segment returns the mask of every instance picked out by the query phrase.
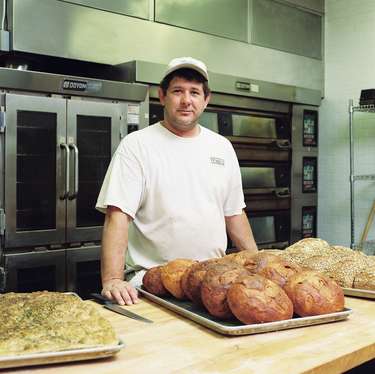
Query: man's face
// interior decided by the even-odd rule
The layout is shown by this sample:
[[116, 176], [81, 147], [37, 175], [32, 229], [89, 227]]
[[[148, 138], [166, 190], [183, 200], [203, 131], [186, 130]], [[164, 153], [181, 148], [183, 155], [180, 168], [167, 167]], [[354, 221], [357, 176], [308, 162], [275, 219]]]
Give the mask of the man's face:
[[191, 131], [196, 125], [200, 116], [206, 107], [210, 97], [205, 98], [203, 88], [203, 84], [196, 81], [188, 81], [180, 77], [174, 77], [171, 81], [165, 95], [159, 87], [159, 96], [161, 104], [164, 105], [164, 122], [166, 126], [178, 133], [185, 133]]

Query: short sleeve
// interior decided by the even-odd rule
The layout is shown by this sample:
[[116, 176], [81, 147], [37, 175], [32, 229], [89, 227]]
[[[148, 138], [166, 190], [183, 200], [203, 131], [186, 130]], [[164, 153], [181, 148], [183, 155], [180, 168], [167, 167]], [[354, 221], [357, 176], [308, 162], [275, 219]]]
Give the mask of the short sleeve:
[[145, 181], [142, 165], [139, 159], [136, 155], [135, 148], [132, 143], [125, 138], [114, 155], [109, 166], [98, 197], [96, 208], [105, 214], [107, 206], [114, 206], [120, 209], [125, 213], [134, 218], [141, 203], [144, 189]]
[[232, 145], [230, 143], [230, 155], [231, 165], [230, 172], [228, 180], [228, 185], [227, 194], [224, 205], [224, 216], [230, 216], [237, 215], [242, 213], [243, 208], [245, 208], [244, 196], [243, 191], [241, 174], [239, 165], [238, 160]]

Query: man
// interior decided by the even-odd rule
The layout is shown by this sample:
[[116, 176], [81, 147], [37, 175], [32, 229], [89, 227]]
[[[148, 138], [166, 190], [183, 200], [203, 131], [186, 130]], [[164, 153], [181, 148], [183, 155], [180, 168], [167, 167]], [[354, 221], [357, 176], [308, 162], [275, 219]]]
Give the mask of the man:
[[[227, 243], [226, 230], [238, 250], [258, 250], [243, 208], [245, 207], [239, 166], [233, 147], [227, 139], [199, 125], [198, 120], [210, 100], [207, 69], [204, 63], [189, 57], [173, 59], [169, 64], [159, 88], [159, 99], [164, 108], [164, 120], [139, 131], [131, 133], [123, 139], [112, 159], [97, 202], [97, 209], [106, 212], [102, 244], [102, 295], [118, 303], [130, 305], [139, 301], [134, 287], [141, 284], [144, 270], [176, 258], [188, 258], [203, 260], [224, 255]], [[130, 282], [123, 281], [126, 251], [126, 271], [135, 270], [136, 274]]]

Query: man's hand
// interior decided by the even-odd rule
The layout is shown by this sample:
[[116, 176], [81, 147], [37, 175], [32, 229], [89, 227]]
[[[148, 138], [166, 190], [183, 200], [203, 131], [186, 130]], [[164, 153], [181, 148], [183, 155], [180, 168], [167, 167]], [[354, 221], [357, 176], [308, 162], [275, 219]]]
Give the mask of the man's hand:
[[116, 302], [120, 305], [131, 305], [139, 302], [137, 290], [129, 283], [120, 279], [112, 279], [103, 283], [103, 288], [101, 294], [108, 299]]

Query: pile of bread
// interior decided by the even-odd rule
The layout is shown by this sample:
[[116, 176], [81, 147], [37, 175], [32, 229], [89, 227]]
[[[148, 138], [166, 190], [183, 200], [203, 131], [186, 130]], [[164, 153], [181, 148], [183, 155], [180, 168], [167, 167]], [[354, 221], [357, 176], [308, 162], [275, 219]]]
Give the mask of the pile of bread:
[[212, 316], [218, 319], [230, 319], [234, 317], [246, 324], [270, 322], [290, 319], [295, 314], [303, 317], [337, 312], [344, 310], [344, 296], [342, 288], [332, 279], [317, 271], [304, 269], [299, 265], [289, 261], [270, 251], [265, 250], [255, 254], [249, 250], [227, 255], [219, 259], [212, 259], [200, 262], [186, 259], [175, 259], [161, 266], [154, 267], [148, 270], [143, 279], [143, 287], [149, 292], [158, 296], [172, 296], [181, 300], [186, 299], [190, 300], [197, 306], [205, 308]]
[[308, 269], [320, 271], [327, 276], [334, 279], [341, 287], [371, 290], [375, 291], [375, 256], [366, 256], [363, 252], [357, 251], [341, 246], [330, 246], [325, 240], [314, 238], [308, 238], [300, 241], [282, 251], [277, 252], [282, 258], [292, 263]]

